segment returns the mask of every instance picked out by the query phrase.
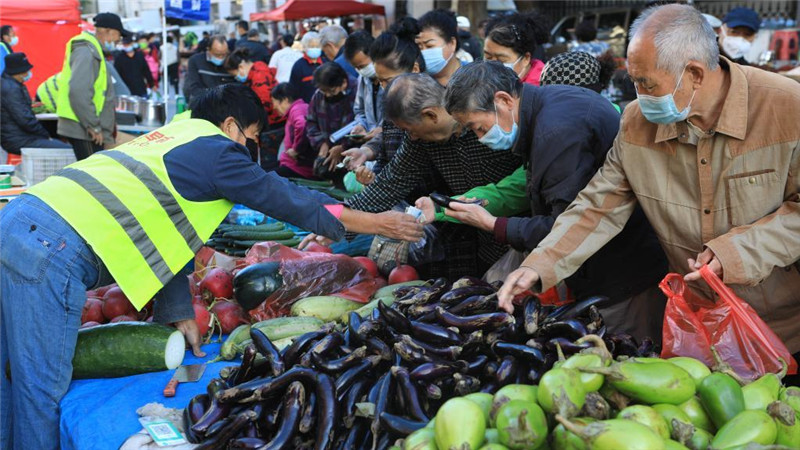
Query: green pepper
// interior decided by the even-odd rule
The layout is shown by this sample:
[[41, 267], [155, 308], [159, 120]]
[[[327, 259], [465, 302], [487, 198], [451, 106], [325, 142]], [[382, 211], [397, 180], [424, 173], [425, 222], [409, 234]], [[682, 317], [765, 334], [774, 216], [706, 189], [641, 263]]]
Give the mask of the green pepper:
[[777, 428], [777, 438], [775, 444], [782, 445], [793, 448], [800, 448], [800, 420], [798, 420], [796, 412], [787, 404], [783, 402], [777, 401], [768, 405], [767, 410], [770, 415], [774, 418]]
[[617, 419], [622, 419], [631, 420], [646, 426], [655, 432], [664, 439], [668, 439], [670, 435], [670, 428], [658, 411], [651, 407], [644, 405], [634, 405], [626, 408], [617, 415]]
[[720, 428], [738, 414], [745, 410], [742, 389], [736, 380], [724, 373], [713, 373], [703, 379], [697, 389], [701, 403], [716, 427]]
[[668, 427], [669, 431], [669, 436], [673, 436], [673, 420], [677, 420], [685, 424], [691, 425], [691, 420], [687, 414], [677, 406], [669, 404], [657, 404], [651, 407], [662, 416]]
[[750, 410], [745, 410], [738, 414], [720, 428], [711, 443], [711, 447], [715, 449], [726, 449], [732, 447], [741, 446], [753, 442], [764, 445], [770, 445], [774, 443], [777, 437], [777, 426], [771, 416], [764, 411]]
[[711, 433], [715, 433], [716, 429], [710, 418], [697, 397], [692, 397], [692, 398], [678, 406], [689, 418], [690, 421], [695, 427], [700, 428]]

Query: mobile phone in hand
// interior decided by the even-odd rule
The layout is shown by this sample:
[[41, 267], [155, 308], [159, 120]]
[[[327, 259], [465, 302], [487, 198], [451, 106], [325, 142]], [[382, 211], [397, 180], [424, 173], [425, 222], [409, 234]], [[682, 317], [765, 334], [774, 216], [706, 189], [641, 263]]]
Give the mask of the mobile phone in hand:
[[444, 208], [449, 208], [451, 203], [472, 204], [476, 204], [484, 206], [488, 203], [485, 199], [461, 200], [456, 199], [440, 194], [436, 193], [432, 193], [430, 196], [431, 200], [437, 205]]

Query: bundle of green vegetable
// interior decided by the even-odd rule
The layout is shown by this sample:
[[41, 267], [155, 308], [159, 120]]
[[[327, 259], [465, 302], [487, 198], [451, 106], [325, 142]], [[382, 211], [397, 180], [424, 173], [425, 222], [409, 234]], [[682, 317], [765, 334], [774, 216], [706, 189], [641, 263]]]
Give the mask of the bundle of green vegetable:
[[231, 256], [245, 256], [247, 250], [255, 244], [259, 242], [272, 241], [290, 247], [295, 247], [301, 242], [301, 238], [296, 235], [294, 231], [287, 229], [285, 224], [281, 222], [251, 226], [243, 225], [221, 224], [206, 243], [207, 246]]

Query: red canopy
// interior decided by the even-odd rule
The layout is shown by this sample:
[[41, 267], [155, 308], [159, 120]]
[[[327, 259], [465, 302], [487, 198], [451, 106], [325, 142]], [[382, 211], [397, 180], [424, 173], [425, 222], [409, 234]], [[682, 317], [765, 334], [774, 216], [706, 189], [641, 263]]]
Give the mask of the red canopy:
[[2, 16], [4, 22], [14, 20], [26, 20], [47, 21], [52, 22], [61, 21], [76, 22], [80, 21], [80, 5], [79, 0], [52, 0], [42, 1], [20, 0], [3, 0], [0, 9], [0, 16]]
[[385, 11], [384, 7], [380, 5], [371, 4], [350, 0], [288, 0], [285, 4], [273, 10], [265, 12], [253, 13], [250, 16], [250, 21], [281, 21], [296, 20], [314, 17], [336, 17], [361, 14], [373, 14], [384, 15]]

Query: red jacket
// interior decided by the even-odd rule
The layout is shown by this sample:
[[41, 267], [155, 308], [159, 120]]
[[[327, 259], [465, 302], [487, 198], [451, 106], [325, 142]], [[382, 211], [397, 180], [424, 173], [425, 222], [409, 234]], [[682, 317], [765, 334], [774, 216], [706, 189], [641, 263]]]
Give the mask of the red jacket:
[[266, 63], [259, 61], [254, 63], [250, 71], [246, 82], [249, 87], [254, 91], [261, 101], [267, 113], [270, 125], [282, 122], [283, 118], [273, 108], [271, 98], [271, 91], [278, 83], [276, 77], [276, 69], [268, 67]]

